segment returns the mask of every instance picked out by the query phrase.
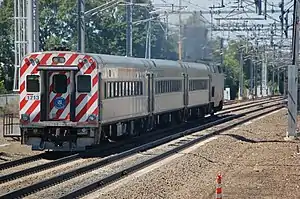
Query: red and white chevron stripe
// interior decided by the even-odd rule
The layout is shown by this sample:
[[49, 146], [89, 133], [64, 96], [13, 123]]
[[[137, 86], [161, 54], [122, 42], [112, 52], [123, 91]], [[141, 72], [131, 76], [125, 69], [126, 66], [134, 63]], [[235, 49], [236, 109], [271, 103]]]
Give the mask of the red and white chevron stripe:
[[[70, 119], [70, 89], [71, 91], [70, 84], [70, 73], [66, 72], [54, 72], [49, 75], [50, 84], [49, 93], [50, 110], [49, 114], [49, 118], [52, 120], [65, 120]], [[54, 87], [53, 76], [57, 74], [59, 74], [66, 75], [67, 79], [67, 92], [65, 93], [54, 93], [53, 90]], [[61, 97], [65, 99], [66, 101], [66, 105], [65, 107], [61, 109], [57, 109], [54, 105], [54, 102], [56, 98]]]
[[[77, 76], [82, 74], [91, 75], [92, 83], [91, 92], [87, 94], [76, 93], [76, 116], [75, 121], [80, 122], [86, 122], [89, 115], [93, 114], [98, 118], [98, 72], [96, 63], [90, 56], [76, 53], [63, 53], [44, 52], [40, 53], [35, 53], [28, 56], [24, 58], [20, 70], [20, 116], [23, 114], [29, 115], [30, 119], [29, 122], [36, 122], [40, 121], [40, 98], [32, 98], [35, 100], [28, 100], [27, 96], [31, 95], [40, 96], [40, 92], [34, 93], [28, 93], [25, 88], [26, 82], [26, 76], [32, 74], [40, 75], [40, 72], [36, 70], [39, 65], [46, 66], [64, 66], [64, 67], [77, 65], [79, 67], [79, 71], [76, 75], [75, 79], [77, 79]], [[70, 88], [70, 73], [63, 71], [59, 72], [49, 72], [50, 80], [49, 92], [50, 110], [50, 114], [49, 112], [50, 119], [67, 120], [70, 116], [70, 97], [68, 93], [62, 94], [53, 93], [52, 75], [60, 73], [66, 74], [68, 83], [68, 91]], [[57, 97], [63, 97], [66, 101], [66, 105], [64, 109], [59, 109], [59, 110], [54, 107], [54, 99]], [[66, 61], [62, 64], [57, 64], [52, 62], [52, 57], [64, 57]], [[32, 65], [29, 59], [39, 59], [39, 64]], [[79, 59], [85, 59], [89, 60], [89, 64], [79, 63]]]
[[79, 122], [83, 122], [87, 121], [89, 115], [94, 114], [97, 118], [98, 116], [98, 111], [99, 113], [98, 106], [98, 73], [96, 68], [96, 64], [91, 57], [86, 57], [89, 61], [89, 62], [88, 66], [82, 66], [81, 64], [80, 70], [76, 75], [76, 80], [78, 75], [91, 75], [92, 86], [91, 87], [91, 92], [87, 94], [76, 93], [76, 112], [75, 110], [76, 117], [76, 121]]

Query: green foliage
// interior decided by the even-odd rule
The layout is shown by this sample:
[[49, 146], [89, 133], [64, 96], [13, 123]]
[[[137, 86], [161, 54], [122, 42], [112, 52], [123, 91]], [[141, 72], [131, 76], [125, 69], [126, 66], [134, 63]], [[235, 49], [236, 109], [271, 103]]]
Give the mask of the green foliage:
[[[77, 0], [39, 0], [40, 44], [41, 51], [49, 50], [58, 45], [64, 45], [75, 52], [77, 48]], [[85, 19], [86, 31], [86, 52], [110, 54], [115, 55], [125, 55], [126, 47], [126, 23], [125, 6], [119, 6], [116, 8], [111, 8]], [[12, 90], [14, 63], [14, 35], [13, 12], [13, 0], [4, 0], [0, 8], [0, 61], [1, 65], [0, 72], [0, 80], [5, 80], [4, 85], [7, 90]], [[157, 21], [151, 21], [152, 31], [152, 58], [177, 59], [175, 38], [170, 35], [166, 41], [164, 32], [161, 26], [165, 29], [165, 24]], [[133, 24], [133, 56], [138, 57], [145, 57], [145, 52], [147, 23]], [[149, 18], [149, 12], [153, 10], [151, 6], [147, 8], [144, 6], [134, 6], [133, 11], [133, 22], [136, 21]], [[103, 0], [86, 0], [85, 10], [90, 10], [107, 2]], [[149, 3], [144, 0], [137, 0], [136, 3]], [[0, 93], [1, 91], [1, 83], [0, 85]]]
[[13, 1], [9, 0], [4, 0], [1, 5], [0, 10], [0, 80], [2, 80], [2, 83], [0, 83], [0, 93], [6, 92], [4, 91], [1, 86], [3, 85], [7, 85], [6, 88], [10, 90], [12, 89], [12, 78], [13, 74], [14, 58], [13, 48], [14, 46], [12, 37], [13, 35], [13, 18], [12, 20], [13, 12]]
[[[225, 87], [229, 87], [231, 90], [231, 98], [234, 99], [237, 97], [239, 84], [240, 66], [240, 47], [242, 46], [246, 46], [246, 41], [240, 40], [230, 40], [232, 41], [228, 41], [228, 45], [223, 49], [223, 67], [225, 75]], [[244, 89], [249, 88], [250, 80], [250, 64], [249, 60], [244, 60], [243, 69], [244, 83], [243, 81]], [[219, 51], [220, 45], [220, 38], [217, 38], [214, 42], [214, 59], [218, 61], [220, 60], [220, 55]], [[253, 47], [250, 42], [247, 45], [248, 47], [247, 52], [244, 47], [243, 50], [243, 58], [247, 57], [252, 49]]]
[[[126, 49], [126, 23], [125, 6], [119, 6], [115, 8], [106, 10], [93, 16], [89, 16], [85, 18], [86, 36], [86, 52], [99, 53], [117, 55], [125, 55]], [[54, 45], [61, 45], [64, 41], [67, 47], [75, 51], [77, 47], [77, 40], [78, 36], [77, 31], [77, 11], [76, 0], [41, 0], [40, 2], [42, 8], [40, 16], [41, 37], [42, 49], [47, 50], [51, 49]], [[175, 52], [174, 48], [171, 50], [173, 40], [165, 41], [164, 33], [158, 22], [152, 22], [152, 58], [168, 58], [170, 54]], [[139, 24], [133, 25], [133, 56], [138, 57], [145, 57], [146, 32], [146, 27], [147, 23], [141, 23]], [[153, 10], [145, 7], [137, 6], [133, 6], [133, 22], [149, 18], [149, 11]], [[85, 10], [89, 10], [101, 5], [106, 2], [100, 0], [86, 0]], [[137, 3], [145, 3], [145, 1], [137, 1]]]
[[238, 90], [239, 81], [240, 67], [238, 56], [238, 45], [236, 42], [232, 41], [228, 43], [228, 45], [223, 54], [224, 56], [224, 60], [223, 65], [224, 63], [225, 79], [225, 87], [230, 87], [231, 89], [231, 94], [230, 94], [232, 99], [236, 98], [236, 97]]
[[6, 90], [5, 87], [4, 80], [1, 80], [0, 83], [0, 94], [4, 94], [8, 92]]

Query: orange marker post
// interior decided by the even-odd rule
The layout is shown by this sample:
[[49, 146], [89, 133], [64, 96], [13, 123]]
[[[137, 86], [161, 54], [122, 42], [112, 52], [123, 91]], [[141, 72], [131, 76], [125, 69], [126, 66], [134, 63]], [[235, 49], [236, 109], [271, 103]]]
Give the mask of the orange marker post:
[[216, 184], [216, 199], [222, 199], [222, 188], [221, 183], [222, 177], [220, 173], [217, 175]]

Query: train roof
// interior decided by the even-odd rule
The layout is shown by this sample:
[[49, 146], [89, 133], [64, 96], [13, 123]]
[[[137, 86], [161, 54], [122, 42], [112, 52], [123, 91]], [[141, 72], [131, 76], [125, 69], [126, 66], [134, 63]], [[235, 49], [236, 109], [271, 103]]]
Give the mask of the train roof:
[[179, 69], [182, 69], [183, 68], [183, 64], [182, 66], [178, 61], [169, 60], [157, 59], [151, 59], [155, 64], [156, 68], [165, 68], [165, 69], [167, 68], [174, 69], [175, 67]]
[[98, 63], [102, 63], [104, 67], [108, 66], [114, 66], [127, 67], [125, 66], [138, 68], [141, 67], [152, 68], [152, 69], [156, 68], [157, 69], [162, 68], [167, 69], [167, 68], [171, 69], [175, 69], [176, 68], [182, 70], [182, 68], [193, 68], [198, 70], [209, 71], [210, 71], [210, 66], [202, 63], [184, 62], [181, 63], [177, 61], [160, 59], [148, 59], [132, 57], [119, 56], [103, 54], [87, 54], [93, 57]]
[[109, 67], [112, 66], [117, 67], [115, 66], [126, 67], [130, 67], [139, 68], [143, 67], [144, 68], [148, 68], [153, 67], [153, 63], [152, 63], [148, 60], [141, 58], [131, 57], [119, 56], [103, 54], [88, 54], [90, 53], [86, 54], [94, 58], [97, 62], [102, 64], [104, 68], [105, 67]]
[[148, 59], [132, 57], [121, 56], [104, 54], [86, 53], [81, 53], [70, 51], [44, 51], [42, 52], [34, 52], [34, 54], [39, 53], [37, 54], [55, 53], [53, 54], [66, 53], [71, 53], [69, 54], [77, 53], [77, 54], [90, 56], [98, 63], [102, 63], [100, 64], [104, 67], [123, 67], [151, 69], [161, 69], [159, 68], [168, 69], [175, 69], [182, 70], [183, 68], [200, 70], [205, 71], [213, 71], [209, 65], [203, 63], [183, 62], [175, 61], [171, 60], [157, 59]]
[[199, 70], [207, 71], [211, 71], [211, 66], [207, 65], [208, 64], [199, 63], [189, 62], [185, 62], [185, 64], [187, 68], [191, 68]]

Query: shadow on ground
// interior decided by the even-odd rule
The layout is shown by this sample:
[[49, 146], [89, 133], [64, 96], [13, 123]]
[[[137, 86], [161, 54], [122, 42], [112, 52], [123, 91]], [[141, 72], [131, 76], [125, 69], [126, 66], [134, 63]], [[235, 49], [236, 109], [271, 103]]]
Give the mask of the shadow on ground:
[[249, 143], [269, 143], [267, 142], [272, 143], [278, 143], [285, 142], [287, 141], [281, 140], [254, 140], [246, 138], [246, 137], [234, 134], [222, 134], [222, 135], [231, 137], [238, 140]]

